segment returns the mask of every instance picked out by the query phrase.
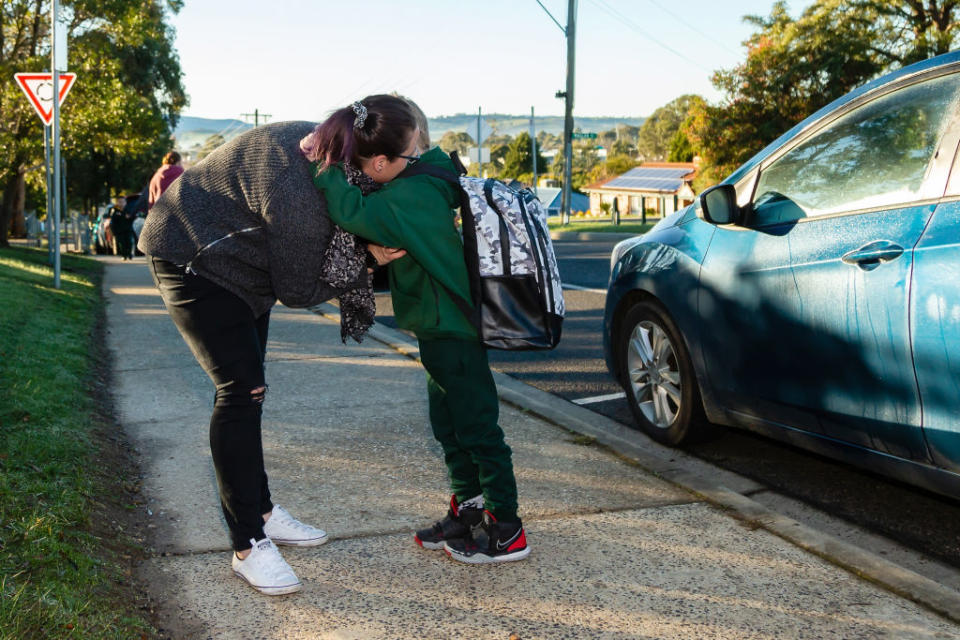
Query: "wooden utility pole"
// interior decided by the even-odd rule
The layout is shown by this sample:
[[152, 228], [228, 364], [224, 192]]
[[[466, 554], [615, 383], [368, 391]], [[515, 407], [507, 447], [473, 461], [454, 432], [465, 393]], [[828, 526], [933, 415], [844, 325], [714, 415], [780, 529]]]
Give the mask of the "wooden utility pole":
[[245, 119], [251, 116], [254, 120], [254, 127], [259, 126], [259, 119], [263, 118], [265, 123], [268, 118], [272, 117], [272, 114], [260, 114], [257, 108], [253, 113], [247, 113], [241, 114]]
[[567, 67], [566, 88], [563, 94], [565, 101], [564, 142], [564, 176], [561, 206], [563, 224], [568, 224], [570, 219], [572, 166], [572, 138], [574, 123], [572, 114], [574, 102], [575, 39], [576, 5], [578, 0], [568, 0], [567, 25], [565, 31], [567, 42]]

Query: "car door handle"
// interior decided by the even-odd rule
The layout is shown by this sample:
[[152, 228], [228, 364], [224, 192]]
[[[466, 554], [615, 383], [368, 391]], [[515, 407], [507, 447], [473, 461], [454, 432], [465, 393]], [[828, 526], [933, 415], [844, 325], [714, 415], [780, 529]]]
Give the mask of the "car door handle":
[[843, 255], [841, 259], [845, 263], [858, 266], [860, 268], [868, 271], [874, 269], [882, 263], [891, 261], [897, 258], [904, 253], [904, 248], [896, 243], [889, 241], [875, 241]]

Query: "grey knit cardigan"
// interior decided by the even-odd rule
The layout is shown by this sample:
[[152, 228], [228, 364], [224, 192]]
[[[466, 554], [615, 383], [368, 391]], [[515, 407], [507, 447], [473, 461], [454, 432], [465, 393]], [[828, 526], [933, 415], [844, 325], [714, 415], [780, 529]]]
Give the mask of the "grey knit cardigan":
[[[313, 184], [309, 164], [299, 149], [299, 141], [315, 127], [309, 122], [282, 122], [254, 128], [222, 146], [177, 178], [150, 210], [137, 246], [143, 253], [175, 263], [214, 282], [242, 298], [258, 317], [270, 309], [278, 299], [289, 307], [308, 307], [330, 299], [342, 291], [320, 279], [320, 268], [334, 226], [327, 215], [326, 203]], [[359, 280], [345, 289], [361, 285]]]

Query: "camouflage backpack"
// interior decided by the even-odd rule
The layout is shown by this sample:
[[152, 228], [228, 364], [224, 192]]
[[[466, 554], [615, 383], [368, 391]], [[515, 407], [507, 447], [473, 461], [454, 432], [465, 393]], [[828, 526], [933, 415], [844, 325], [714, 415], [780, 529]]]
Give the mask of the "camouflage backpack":
[[476, 328], [485, 347], [506, 350], [537, 350], [554, 348], [559, 342], [565, 308], [558, 267], [547, 224], [546, 213], [539, 199], [528, 189], [516, 190], [495, 179], [466, 177], [462, 164], [454, 151], [451, 156], [459, 176], [432, 165], [418, 163], [407, 168], [400, 177], [426, 174], [446, 180], [458, 186], [461, 196], [461, 214], [465, 257], [472, 299], [472, 306], [451, 291], [447, 291]]

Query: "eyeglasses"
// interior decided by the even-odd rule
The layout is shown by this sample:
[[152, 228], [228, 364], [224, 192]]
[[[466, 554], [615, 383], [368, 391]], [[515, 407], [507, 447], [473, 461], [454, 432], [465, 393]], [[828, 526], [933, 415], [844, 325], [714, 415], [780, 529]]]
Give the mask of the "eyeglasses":
[[408, 161], [407, 164], [410, 165], [414, 164], [420, 160], [420, 154], [413, 156], [398, 154], [397, 157], [405, 159]]

